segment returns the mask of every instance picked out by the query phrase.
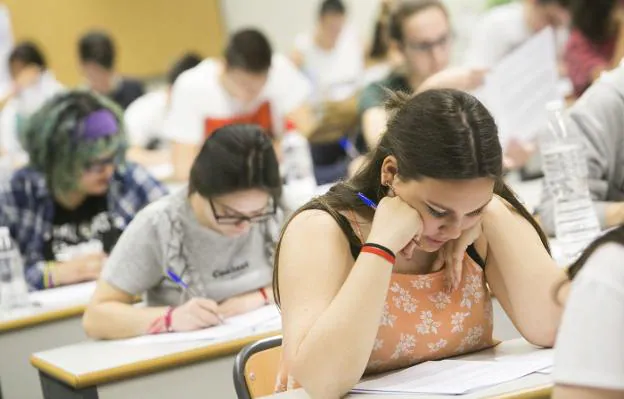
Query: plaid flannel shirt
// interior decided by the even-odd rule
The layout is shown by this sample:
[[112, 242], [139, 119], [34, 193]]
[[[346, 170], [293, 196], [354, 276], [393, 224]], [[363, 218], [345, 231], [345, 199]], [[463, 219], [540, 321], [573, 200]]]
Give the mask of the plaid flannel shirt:
[[[43, 289], [43, 272], [45, 265], [43, 250], [45, 240], [51, 236], [54, 216], [54, 202], [48, 190], [44, 175], [27, 167], [17, 171], [7, 180], [0, 184], [0, 226], [9, 227], [12, 237], [17, 243], [24, 262], [26, 281], [32, 289]], [[168, 192], [165, 187], [155, 179], [143, 168], [137, 165], [128, 164], [122, 169], [116, 170], [112, 177], [108, 192], [108, 211], [117, 227], [124, 229], [141, 208], [164, 195]]]

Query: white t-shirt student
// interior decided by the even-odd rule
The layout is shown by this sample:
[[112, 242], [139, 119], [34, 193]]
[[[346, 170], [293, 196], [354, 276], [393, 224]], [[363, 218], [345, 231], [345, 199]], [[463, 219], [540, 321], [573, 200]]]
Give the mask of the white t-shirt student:
[[51, 71], [45, 70], [33, 84], [23, 89], [8, 101], [2, 110], [0, 116], [0, 149], [5, 152], [13, 155], [17, 154], [24, 155], [23, 150], [19, 142], [19, 132], [28, 117], [37, 111], [44, 103], [55, 95], [64, 90], [64, 86], [59, 82]]
[[[495, 65], [515, 49], [524, 43], [536, 33], [528, 26], [525, 15], [525, 6], [522, 1], [517, 1], [495, 7], [488, 11], [476, 25], [465, 57], [465, 65], [475, 67], [491, 67]], [[568, 36], [567, 30], [563, 28], [555, 29], [558, 53], [562, 52]]]
[[614, 243], [607, 243], [595, 251], [573, 281], [556, 342], [554, 380], [558, 384], [589, 388], [620, 390], [624, 391], [624, 247]]
[[345, 24], [333, 49], [329, 50], [320, 48], [314, 41], [314, 34], [310, 32], [298, 35], [295, 40], [295, 49], [301, 54], [303, 63], [302, 70], [312, 83], [313, 91], [310, 102], [314, 105], [327, 101], [341, 101], [353, 95], [360, 88], [364, 69], [363, 48], [354, 28]]
[[172, 90], [170, 108], [165, 123], [165, 135], [167, 139], [181, 143], [198, 145], [216, 129], [230, 123], [250, 123], [260, 125], [273, 137], [280, 137], [284, 131], [285, 125], [284, 117], [304, 104], [309, 97], [311, 90], [310, 83], [286, 56], [275, 54], [272, 58], [267, 81], [262, 91], [256, 100], [248, 104], [243, 104], [231, 96], [223, 87], [220, 81], [223, 65], [219, 60], [207, 59], [195, 67], [183, 73], [176, 81]]
[[168, 93], [166, 89], [160, 89], [145, 94], [137, 99], [129, 105], [124, 114], [124, 118], [130, 145], [138, 147], [145, 148], [151, 141], [164, 139], [164, 126], [168, 104]]

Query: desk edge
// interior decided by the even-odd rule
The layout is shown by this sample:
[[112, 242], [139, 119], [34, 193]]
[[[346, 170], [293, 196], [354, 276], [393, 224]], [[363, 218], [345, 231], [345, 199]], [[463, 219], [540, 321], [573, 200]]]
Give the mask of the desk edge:
[[40, 358], [34, 354], [29, 358], [32, 366], [44, 373], [76, 389], [100, 385], [160, 371], [170, 368], [190, 364], [236, 353], [248, 344], [264, 338], [281, 334], [280, 330], [271, 332], [255, 335], [200, 348], [192, 349], [134, 363], [88, 373], [77, 375], [56, 366], [47, 361]]
[[85, 312], [86, 305], [78, 305], [70, 307], [52, 310], [33, 315], [11, 320], [0, 321], [0, 334], [16, 330], [27, 328], [41, 324], [64, 319], [77, 316], [81, 316]]
[[531, 388], [530, 388], [500, 395], [492, 396], [489, 398], [504, 399], [537, 399], [545, 397], [549, 397], [552, 393], [553, 388], [553, 384], [544, 384]]

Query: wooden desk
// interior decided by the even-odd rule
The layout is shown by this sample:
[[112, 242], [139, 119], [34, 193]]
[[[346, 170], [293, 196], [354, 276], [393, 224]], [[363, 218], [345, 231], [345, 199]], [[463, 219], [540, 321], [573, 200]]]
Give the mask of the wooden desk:
[[196, 341], [132, 345], [111, 341], [90, 341], [34, 354], [31, 358], [32, 365], [39, 369], [42, 389], [45, 399], [85, 398], [83, 399], [134, 398], [149, 397], [150, 399], [169, 398], [194, 398], [207, 397], [223, 399], [236, 398], [232, 375], [235, 355], [245, 346], [259, 339], [278, 334], [280, 332], [269, 332], [222, 342], [206, 341]]
[[[349, 399], [361, 398], [372, 399], [395, 399], [399, 398], [408, 399], [448, 399], [452, 398], [463, 399], [488, 399], [492, 398], [505, 399], [534, 399], [549, 398], [552, 390], [552, 379], [550, 375], [536, 374], [532, 374], [523, 378], [513, 381], [477, 391], [466, 395], [382, 395], [354, 394], [346, 396]], [[486, 360], [490, 359], [494, 356], [528, 353], [536, 349], [521, 338], [516, 340], [506, 341], [494, 348], [477, 353], [460, 357], [465, 360]], [[264, 399], [311, 399], [302, 389], [292, 391], [267, 397]]]
[[86, 283], [37, 292], [29, 294], [31, 302], [38, 302], [41, 306], [18, 309], [0, 316], [0, 355], [2, 359], [0, 363], [0, 397], [5, 399], [42, 398], [37, 372], [29, 364], [29, 356], [35, 352], [82, 341], [86, 338], [81, 325], [81, 316], [87, 303], [91, 296], [95, 287], [94, 283]]

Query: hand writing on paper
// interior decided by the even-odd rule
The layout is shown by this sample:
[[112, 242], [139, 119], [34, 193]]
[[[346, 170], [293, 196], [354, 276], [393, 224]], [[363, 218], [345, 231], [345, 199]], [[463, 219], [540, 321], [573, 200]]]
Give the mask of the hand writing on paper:
[[220, 324], [218, 313], [218, 304], [213, 300], [205, 298], [196, 297], [191, 299], [174, 310], [171, 315], [171, 326], [173, 331], [180, 332], [197, 330], [215, 325]]
[[448, 289], [456, 290], [459, 286], [462, 277], [464, 256], [467, 248], [479, 238], [483, 232], [481, 222], [478, 222], [475, 226], [463, 232], [459, 238], [448, 242], [440, 248], [436, 259], [433, 266], [433, 271], [441, 270], [444, 267], [446, 267], [445, 273], [446, 283]]
[[252, 291], [254, 292], [247, 293], [227, 299], [218, 305], [218, 311], [223, 318], [226, 318], [252, 311], [265, 305], [265, 301], [260, 291]]

